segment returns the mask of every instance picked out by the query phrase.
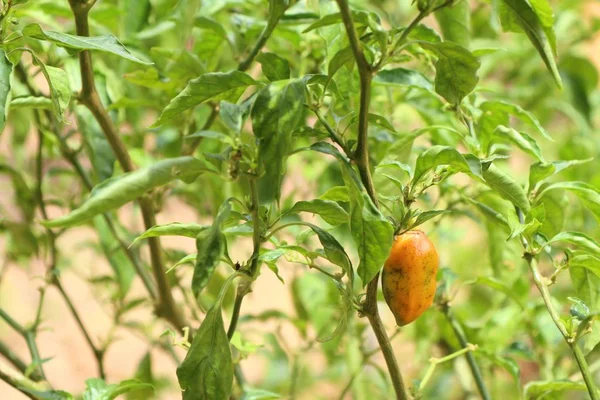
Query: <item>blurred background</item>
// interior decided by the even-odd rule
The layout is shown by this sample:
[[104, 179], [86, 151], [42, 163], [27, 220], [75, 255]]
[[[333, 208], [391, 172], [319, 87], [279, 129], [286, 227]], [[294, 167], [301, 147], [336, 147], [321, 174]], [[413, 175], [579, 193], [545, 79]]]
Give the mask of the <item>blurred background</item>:
[[[113, 33], [134, 51], [149, 55], [168, 76], [141, 76], [137, 66], [111, 63], [111, 57], [94, 56], [99, 80], [124, 135], [133, 148], [132, 157], [139, 166], [175, 154], [181, 143], [176, 127], [147, 130], [171, 97], [190, 79], [207, 70], [229, 70], [233, 64], [233, 52], [203, 25], [208, 16], [238, 35], [237, 46], [250, 46], [266, 18], [267, 1], [238, 1], [100, 0], [90, 15], [92, 34]], [[482, 58], [479, 90], [500, 99], [507, 97], [535, 115], [555, 140], [539, 143], [549, 160], [597, 158], [600, 148], [600, 85], [597, 77], [600, 66], [600, 4], [596, 1], [550, 1], [555, 12], [559, 68], [566, 88], [556, 89], [539, 56], [523, 34], [502, 34], [489, 2], [472, 2], [471, 49], [501, 49]], [[291, 385], [297, 385], [297, 399], [338, 399], [355, 371], [350, 370], [363, 351], [376, 349], [377, 343], [363, 318], [355, 320], [351, 328], [366, 340], [361, 346], [353, 336], [320, 343], [317, 339], [332, 333], [338, 324], [337, 289], [324, 276], [281, 258], [277, 264], [279, 277], [265, 268], [243, 306], [237, 346], [245, 351], [242, 366], [249, 384], [287, 394]], [[108, 383], [135, 377], [155, 382], [158, 399], [180, 399], [173, 357], [163, 347], [169, 347], [169, 335], [158, 338], [167, 326], [153, 317], [150, 304], [142, 302], [128, 313], [119, 327], [114, 326], [114, 283], [107, 279], [114, 269], [102, 254], [105, 250], [96, 229], [85, 227], [70, 229], [58, 238], [62, 282], [96, 344], [111, 339], [105, 362]], [[519, 312], [505, 305], [505, 299], [483, 286], [466, 285], [458, 287], [454, 306], [474, 343], [497, 343], [497, 348], [512, 348], [511, 358], [520, 368], [517, 376], [493, 363], [485, 364], [484, 373], [495, 378], [489, 381], [495, 392], [515, 397], [515, 378], [522, 384], [548, 375], [539, 365], [573, 371], [566, 347], [552, 332], [540, 340], [543, 348], [533, 349], [522, 331], [533, 328], [543, 337], [552, 321], [540, 314], [532, 328], [514, 316]], [[48, 379], [54, 387], [78, 394], [84, 389], [86, 379], [98, 375], [93, 355], [58, 291], [51, 287], [45, 293], [38, 344]], [[33, 321], [39, 303], [47, 256], [41, 227], [21, 231], [4, 223], [0, 235], [0, 306], [24, 326]], [[518, 245], [503, 250], [503, 254], [495, 254], [484, 226], [467, 214], [423, 225], [440, 252], [441, 265], [459, 281], [468, 282], [501, 265], [508, 280], [524, 273]], [[407, 383], [422, 377], [431, 356], [439, 356], [449, 344], [443, 334], [449, 330], [434, 307], [420, 319], [393, 336], [393, 346]], [[210, 223], [212, 216], [231, 185], [204, 177], [201, 182], [168, 198], [158, 216], [158, 223], [181, 222]], [[266, 50], [291, 56], [292, 70], [299, 74], [324, 68], [321, 42], [316, 35], [300, 33], [308, 24], [284, 20], [266, 46]], [[321, 157], [297, 156], [289, 160], [283, 195], [284, 202], [316, 198], [340, 180]], [[37, 138], [32, 125], [31, 110], [14, 108], [0, 139], [0, 160], [23, 172], [24, 176], [33, 176]], [[35, 0], [19, 8], [15, 30], [34, 21], [51, 30], [74, 33], [67, 1]], [[68, 168], [58, 153], [51, 156], [44, 166], [49, 196], [58, 203], [50, 209], [54, 217], [66, 213], [68, 206], [57, 201], [81, 198], [81, 187], [63, 171]], [[459, 398], [464, 388], [473, 386], [464, 359], [437, 368], [427, 398]], [[375, 0], [351, 2], [379, 15], [390, 26], [405, 26], [416, 14], [416, 9], [406, 0]], [[400, 133], [435, 122], [422, 117], [416, 104], [382, 102], [386, 114]], [[389, 389], [379, 352], [356, 381], [363, 386], [356, 398], [375, 398]], [[19, 219], [19, 200], [9, 177], [0, 173], [0, 223]], [[170, 266], [184, 255], [196, 252], [194, 239], [162, 238]], [[600, 170], [596, 161], [566, 171], [562, 178], [581, 180], [600, 188]], [[30, 359], [26, 342], [4, 322], [0, 320], [0, 339], [25, 360]], [[574, 205], [565, 224], [580, 227], [597, 239], [600, 233], [598, 224]], [[138, 210], [129, 205], [117, 212], [130, 238], [143, 231]], [[244, 237], [228, 248], [233, 261], [245, 261], [251, 253], [251, 241]], [[333, 2], [310, 0], [297, 4], [297, 11], [315, 12], [334, 9]], [[529, 162], [517, 154], [509, 162], [515, 176], [527, 177]], [[38, 47], [49, 63], [64, 59], [63, 49]], [[224, 266], [210, 283], [208, 297], [215, 296], [228, 271]], [[26, 398], [0, 381], [0, 399], [17, 400]], [[389, 334], [395, 333], [394, 318], [382, 302], [379, 306]], [[127, 299], [142, 299], [145, 293], [138, 279], [133, 280]], [[559, 281], [552, 294], [561, 300], [569, 296], [570, 283]], [[73, 56], [61, 65], [71, 76], [77, 76], [78, 61]], [[190, 266], [178, 267], [182, 286], [188, 285]], [[90, 117], [74, 112], [66, 131], [78, 128], [74, 121]], [[144, 9], [144, 17], [132, 23], [137, 6]], [[209, 110], [199, 106], [197, 120], [205, 119]], [[423, 22], [436, 29], [437, 21], [430, 16]], [[590, 357], [590, 363], [600, 360], [597, 347]], [[195, 57], [172, 53], [176, 49], [185, 49]], [[232, 298], [228, 296], [225, 317], [228, 321]], [[259, 77], [261, 68], [254, 66], [248, 73]], [[45, 91], [42, 74], [33, 79]], [[176, 290], [176, 300], [185, 302], [182, 291]], [[14, 78], [15, 91], [23, 91], [23, 86]], [[211, 144], [203, 143], [201, 151], [211, 151]], [[147, 260], [147, 249], [142, 245], [140, 255]], [[428, 144], [428, 138], [415, 144], [415, 148]], [[192, 196], [194, 189], [201, 192], [200, 200]], [[181, 360], [186, 352], [174, 348]], [[290, 232], [290, 242], [300, 233]], [[374, 148], [386, 145], [376, 141]]]

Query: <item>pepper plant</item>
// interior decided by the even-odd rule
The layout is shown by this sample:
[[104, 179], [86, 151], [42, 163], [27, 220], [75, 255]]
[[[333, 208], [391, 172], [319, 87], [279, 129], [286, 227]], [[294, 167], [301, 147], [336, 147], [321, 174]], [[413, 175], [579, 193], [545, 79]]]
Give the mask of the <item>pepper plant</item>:
[[[25, 309], [3, 295], [0, 311], [0, 391], [36, 399], [111, 399], [124, 394], [129, 398], [237, 399], [394, 398], [584, 398], [599, 399], [600, 228], [600, 174], [595, 166], [598, 149], [598, 73], [586, 54], [600, 24], [589, 14], [594, 6], [581, 1], [513, 0], [476, 1], [458, 0], [203, 0], [1, 0], [0, 65], [1, 236], [4, 261], [0, 294], [9, 287], [13, 270], [41, 277], [27, 265], [38, 259], [46, 266], [41, 278], [29, 282], [40, 291], [36, 309]], [[394, 236], [415, 229], [424, 230], [436, 245], [441, 261], [435, 305], [411, 325], [398, 328], [384, 302], [379, 282]], [[50, 354], [38, 345], [40, 335], [60, 335], [62, 327], [47, 308], [47, 291], [59, 294], [89, 347], [96, 374], [65, 389], [48, 378], [62, 354]], [[116, 380], [108, 365], [120, 331], [133, 332], [150, 348], [126, 380]], [[99, 339], [87, 327], [91, 312], [73, 300], [65, 278], [71, 274], [81, 274], [112, 321], [107, 334]], [[85, 245], [110, 266], [110, 273], [100, 273], [75, 261]], [[287, 290], [293, 312], [285, 311], [277, 287], [258, 286], [274, 274]], [[166, 382], [155, 376], [157, 352], [170, 356], [171, 379]], [[196, 252], [186, 253], [165, 245], [165, 235], [195, 242]], [[10, 334], [20, 336], [28, 351], [7, 341]], [[91, 245], [86, 237], [69, 233], [95, 232]], [[270, 305], [255, 309], [257, 297]]]

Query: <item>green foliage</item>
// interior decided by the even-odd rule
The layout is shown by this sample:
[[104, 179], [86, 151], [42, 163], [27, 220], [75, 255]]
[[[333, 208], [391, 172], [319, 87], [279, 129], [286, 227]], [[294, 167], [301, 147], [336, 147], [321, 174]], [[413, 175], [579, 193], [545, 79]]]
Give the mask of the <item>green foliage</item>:
[[[160, 399], [163, 389], [182, 390], [183, 399], [402, 398], [397, 377], [386, 368], [394, 353], [408, 390], [417, 398], [551, 399], [598, 398], [600, 355], [600, 174], [598, 170], [600, 107], [598, 68], [592, 43], [600, 28], [582, 1], [510, 0], [475, 2], [464, 0], [336, 0], [195, 0], [17, 1], [0, 3], [0, 246], [3, 250], [1, 320], [26, 341], [32, 362], [11, 351], [4, 328], [0, 333], [0, 353], [10, 364], [10, 374], [0, 362], [0, 378], [30, 397], [44, 399]], [[394, 324], [376, 280], [388, 256], [395, 236], [412, 229], [423, 230], [436, 246], [440, 259], [435, 305], [388, 343]], [[37, 349], [37, 334], [46, 327], [62, 341], [62, 318], [73, 318], [84, 337], [99, 375], [89, 378], [81, 394], [69, 393], [45, 384], [44, 372], [64, 365]], [[112, 346], [127, 330], [148, 344], [129, 380], [112, 384], [117, 353]], [[87, 285], [109, 318], [102, 335], [87, 330], [89, 309], [70, 298], [74, 284]], [[13, 268], [22, 268], [42, 294], [37, 309], [14, 303], [10, 289]], [[57, 291], [70, 314], [58, 316], [46, 306], [44, 292]], [[164, 352], [173, 361], [158, 368], [157, 352]], [[176, 369], [177, 380], [156, 375], [166, 368]], [[94, 255], [92, 264], [80, 261], [83, 250]]]

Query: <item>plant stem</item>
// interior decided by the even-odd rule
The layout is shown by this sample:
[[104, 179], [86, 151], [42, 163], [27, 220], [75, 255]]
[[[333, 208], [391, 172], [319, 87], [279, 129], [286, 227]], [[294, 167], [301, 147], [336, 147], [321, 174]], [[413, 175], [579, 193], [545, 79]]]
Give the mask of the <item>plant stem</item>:
[[426, 385], [428, 383], [436, 368], [440, 364], [452, 360], [464, 354], [468, 355], [467, 356], [477, 349], [477, 346], [467, 343], [463, 348], [457, 351], [442, 358], [430, 358], [430, 365], [420, 383], [419, 387], [418, 392], [421, 392]]
[[318, 119], [325, 128], [330, 136], [331, 139], [337, 144], [347, 153], [348, 153], [346, 149], [345, 145], [343, 141], [337, 134], [321, 113], [320, 113], [318, 109], [313, 110]]
[[[35, 339], [35, 330], [25, 328], [16, 321], [1, 308], [0, 309], [0, 317], [17, 332], [25, 339], [27, 345], [32, 359], [32, 363], [36, 365], [36, 370], [38, 375], [42, 380], [46, 379], [43, 369], [41, 360]], [[37, 323], [33, 323], [33, 327], [36, 327]]]
[[[371, 83], [373, 75], [373, 71], [365, 57], [356, 31], [353, 23], [350, 9], [347, 0], [336, 0], [340, 9], [341, 15], [358, 68], [360, 80], [360, 103], [358, 129], [358, 141], [356, 151], [353, 157], [359, 171], [362, 182], [374, 204], [378, 205], [377, 197], [374, 187], [369, 167], [368, 142], [368, 117], [371, 93]], [[363, 308], [363, 312], [370, 322], [386, 362], [387, 366], [397, 398], [403, 400], [408, 399], [408, 395], [404, 385], [401, 373], [390, 342], [378, 312], [377, 303], [379, 272], [367, 286], [366, 300]]]
[[[113, 219], [110, 214], [104, 213], [102, 215], [111, 233], [127, 257], [131, 262], [142, 281], [152, 299], [155, 300], [157, 296], [152, 280], [136, 256], [125, 241], [119, 236]], [[51, 112], [46, 110], [44, 114], [48, 123], [53, 124], [52, 128], [47, 128], [47, 130], [52, 132], [55, 136], [59, 143], [59, 148], [64, 159], [69, 162], [83, 183], [89, 193], [92, 190], [94, 185], [79, 161], [76, 155], [68, 146], [65, 140], [60, 134], [60, 128], [56, 125]], [[26, 87], [29, 93], [34, 96], [40, 96], [41, 94], [32, 84], [22, 63], [18, 63], [14, 68], [19, 79]], [[34, 113], [34, 121], [38, 129], [41, 130], [43, 126], [39, 113]]]
[[37, 400], [42, 398], [29, 393], [27, 390], [39, 392], [47, 391], [49, 388], [46, 383], [36, 382], [26, 377], [21, 373], [13, 369], [1, 360], [0, 361], [0, 379], [2, 380], [31, 399]]
[[[480, 369], [474, 356], [470, 351], [466, 355], [468, 364], [482, 399], [486, 400], [490, 400], [491, 398], [486, 386]], [[454, 333], [463, 349], [467, 348], [469, 345], [466, 335], [460, 324], [453, 314], [448, 303], [446, 302], [441, 305], [441, 309], [453, 329]]]
[[[0, 341], [0, 355], [7, 359], [10, 363], [22, 373], [26, 373], [25, 372], [27, 368], [27, 364], [2, 341]], [[31, 375], [31, 378], [36, 381], [38, 381], [42, 379], [38, 371], [34, 371]]]
[[[105, 108], [102, 104], [95, 86], [91, 55], [90, 51], [83, 51], [79, 54], [82, 84], [82, 89], [80, 95], [80, 100], [91, 112], [101, 127], [118, 161], [125, 172], [133, 171], [134, 166], [126, 147], [120, 138], [116, 128]], [[170, 285], [166, 278], [159, 238], [155, 237], [148, 239], [150, 249], [151, 263], [154, 277], [157, 284], [159, 301], [155, 306], [156, 314], [170, 322], [176, 329], [181, 330], [187, 325], [182, 314], [178, 309], [173, 298]], [[75, 0], [68, 0], [75, 19], [77, 34], [81, 36], [89, 36], [88, 14], [95, 1], [85, 2]], [[157, 224], [151, 199], [147, 197], [143, 197], [138, 200], [140, 206], [145, 228], [148, 229]]]
[[235, 298], [234, 305], [230, 322], [227, 333], [228, 339], [230, 340], [235, 332], [241, 309], [241, 306], [244, 296], [245, 295], [238, 291]]
[[[558, 313], [554, 307], [548, 287], [548, 280], [539, 271], [536, 260], [533, 254], [529, 252], [529, 246], [526, 238], [521, 235], [521, 242], [525, 250], [524, 257], [527, 262], [532, 273], [533, 279], [541, 295], [550, 316], [556, 326], [571, 349], [574, 355], [591, 399], [594, 400], [600, 400], [600, 395], [598, 392], [586, 360], [574, 337], [569, 333], [562, 322]], [[524, 217], [521, 209], [516, 210], [520, 223], [524, 224]]]

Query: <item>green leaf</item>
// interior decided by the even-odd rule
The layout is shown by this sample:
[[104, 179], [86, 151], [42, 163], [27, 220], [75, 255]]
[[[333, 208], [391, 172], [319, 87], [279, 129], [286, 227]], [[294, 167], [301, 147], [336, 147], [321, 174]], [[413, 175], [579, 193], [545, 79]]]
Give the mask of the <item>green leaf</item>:
[[352, 267], [350, 259], [344, 249], [334, 236], [322, 229], [310, 223], [309, 227], [314, 231], [323, 247], [328, 260], [332, 263], [341, 267], [345, 271], [348, 276], [353, 276]]
[[112, 400], [123, 394], [137, 390], [143, 390], [152, 389], [152, 385], [134, 380], [127, 380], [123, 381], [117, 385], [115, 384], [108, 384], [101, 379], [97, 378], [86, 379], [86, 389], [83, 395], [83, 400]]
[[535, 158], [539, 161], [545, 163], [543, 156], [539, 147], [536, 141], [530, 136], [523, 132], [519, 132], [516, 130], [499, 124], [494, 132], [496, 138], [506, 140], [511, 142], [518, 146], [522, 150]]
[[169, 103], [153, 126], [156, 127], [175, 117], [184, 111], [208, 101], [219, 101], [224, 100], [230, 102], [236, 102], [248, 87], [258, 84], [255, 80], [245, 73], [238, 71], [232, 71], [226, 73], [218, 72], [207, 73], [189, 81], [185, 89], [174, 98]]
[[233, 145], [234, 143], [233, 139], [229, 136], [223, 133], [209, 130], [203, 130], [205, 131], [196, 132], [185, 136], [185, 139], [197, 138], [200, 137], [204, 138], [215, 139], [227, 144]]
[[8, 100], [10, 93], [11, 88], [10, 79], [11, 74], [13, 69], [13, 65], [8, 59], [4, 50], [0, 48], [0, 134], [1, 134], [5, 126], [8, 109]]
[[[541, 1], [535, 0], [538, 6], [535, 11], [528, 0], [502, 0], [507, 13], [500, 12], [502, 22], [505, 29], [512, 30], [510, 24], [514, 22], [526, 33], [530, 41], [534, 46], [540, 55], [554, 79], [558, 87], [562, 89], [562, 81], [554, 58], [555, 48], [554, 42], [555, 40], [552, 25], [548, 26], [548, 18], [543, 14], [547, 13], [540, 7]], [[540, 13], [545, 17], [543, 19], [546, 24], [545, 27], [536, 11], [540, 9]]]
[[363, 287], [371, 281], [381, 269], [389, 254], [393, 239], [394, 229], [392, 225], [378, 209], [369, 197], [357, 183], [354, 172], [348, 164], [344, 163], [342, 167], [343, 178], [349, 192], [350, 202], [350, 229], [356, 245], [360, 261], [357, 271], [363, 283]]
[[[597, 276], [600, 277], [600, 258], [594, 256], [589, 254], [580, 254], [579, 251], [576, 255], [569, 259], [568, 264], [569, 262], [569, 268], [580, 267], [585, 268], [592, 272]], [[587, 303], [586, 299], [583, 300]], [[596, 304], [595, 302], [591, 304]]]
[[373, 85], [398, 86], [415, 87], [424, 89], [429, 91], [433, 89], [431, 82], [424, 75], [417, 71], [403, 68], [396, 68], [392, 69], [380, 70], [374, 77], [373, 81]]
[[455, 2], [451, 6], [443, 7], [435, 12], [435, 17], [441, 29], [444, 40], [454, 42], [465, 48], [469, 48], [470, 42], [471, 9], [468, 0], [462, 1], [460, 0]]
[[119, 208], [125, 204], [142, 196], [153, 188], [164, 185], [176, 179], [186, 180], [195, 177], [206, 169], [201, 161], [192, 157], [179, 157], [160, 161], [148, 167], [127, 173], [107, 181], [95, 188], [95, 193], [79, 207], [67, 215], [51, 220], [41, 221], [42, 225], [51, 228], [67, 228], [83, 224], [95, 216], [102, 213]]
[[48, 66], [43, 63], [38, 57], [31, 53], [34, 65], [39, 66], [48, 83], [55, 113], [60, 121], [64, 120], [64, 114], [70, 102], [72, 92], [69, 83], [68, 77], [65, 71], [59, 68]]
[[210, 229], [200, 232], [196, 240], [197, 256], [192, 281], [192, 290], [195, 297], [198, 297], [203, 288], [208, 284], [209, 280], [219, 263], [222, 255], [226, 247], [226, 240], [222, 232], [222, 226], [229, 216], [231, 212], [231, 206], [229, 200], [226, 200], [221, 206], [215, 219]]
[[250, 112], [254, 97], [251, 97], [240, 104], [235, 104], [225, 101], [220, 101], [219, 114], [221, 119], [226, 126], [237, 133], [241, 131], [243, 123], [247, 118]]
[[427, 210], [429, 211], [420, 212], [417, 216], [416, 220], [413, 223], [409, 229], [413, 229], [431, 219], [439, 215], [446, 214], [452, 212], [449, 210]]
[[102, 249], [116, 277], [119, 287], [119, 294], [121, 298], [125, 298], [129, 290], [136, 273], [134, 266], [123, 249], [119, 245], [119, 243], [111, 232], [110, 228], [105, 220], [102, 216], [97, 216], [92, 220], [96, 229]]
[[463, 172], [475, 175], [476, 176], [481, 176], [481, 167], [477, 168], [477, 165], [473, 166], [467, 160], [465, 156], [452, 147], [435, 145], [420, 154], [417, 159], [413, 179], [413, 186], [420, 182], [422, 180], [426, 173], [438, 166], [443, 165], [448, 165], [456, 172]]
[[465, 48], [457, 44], [450, 42], [433, 43], [427, 42], [418, 42], [422, 47], [434, 53], [438, 59], [435, 65], [436, 70], [435, 85], [435, 91], [453, 105], [457, 105], [461, 103], [462, 99], [472, 92], [476, 86], [479, 79], [477, 73], [480, 63], [476, 57]]
[[16, 109], [28, 108], [45, 109], [52, 109], [53, 105], [52, 103], [52, 99], [47, 97], [41, 96], [21, 96], [17, 97], [13, 97], [10, 102], [9, 106], [11, 110]]
[[261, 175], [259, 182], [259, 198], [262, 204], [273, 200], [278, 201], [281, 193], [281, 184], [287, 158], [292, 149], [292, 136], [293, 132], [303, 120], [304, 110], [304, 95], [305, 85], [302, 79], [296, 80], [275, 82], [260, 91], [255, 101], [251, 114], [253, 131], [259, 142], [259, 160]]
[[77, 124], [79, 129], [82, 133], [84, 138], [85, 150], [91, 162], [98, 181], [101, 182], [109, 178], [113, 175], [116, 158], [115, 154], [102, 129], [93, 115], [85, 106], [79, 105], [75, 107], [75, 115], [77, 119]]
[[231, 393], [233, 381], [233, 362], [228, 338], [224, 326], [221, 310], [221, 305], [218, 301], [207, 313], [195, 335], [191, 346], [185, 358], [177, 370], [177, 376], [183, 392], [183, 400], [204, 400], [227, 399]]
[[475, 200], [468, 197], [463, 198], [470, 203], [476, 206], [477, 209], [484, 215], [492, 221], [496, 222], [505, 227], [510, 227], [509, 223], [503, 214], [495, 210], [491, 207], [485, 204]]
[[348, 213], [338, 204], [334, 201], [318, 199], [316, 199], [309, 201], [299, 201], [289, 210], [284, 214], [303, 212], [307, 212], [320, 215], [329, 225], [339, 225], [349, 221]]
[[263, 52], [256, 57], [256, 61], [258, 61], [261, 65], [263, 74], [271, 81], [285, 80], [290, 78], [290, 68], [289, 61], [273, 53]]
[[488, 169], [483, 172], [483, 177], [484, 181], [488, 186], [502, 197], [521, 209], [525, 214], [529, 213], [530, 208], [530, 204], [526, 194], [522, 187], [509, 176], [498, 168], [493, 164], [491, 164]]
[[249, 388], [245, 387], [243, 396], [242, 396], [241, 400], [273, 400], [282, 398], [283, 396], [273, 392], [261, 389]]
[[561, 381], [532, 381], [527, 383], [524, 388], [525, 398], [531, 400], [543, 399], [550, 393], [558, 393], [568, 391], [587, 391], [586, 386], [583, 382]]
[[569, 271], [573, 288], [577, 296], [581, 299], [594, 311], [600, 311], [600, 277], [595, 272], [588, 268], [587, 268], [585, 263], [589, 261], [584, 257], [591, 257], [589, 256], [582, 256], [585, 258], [577, 258], [581, 256], [576, 256], [577, 259], [569, 261]]
[[496, 100], [483, 102], [480, 107], [483, 112], [482, 118], [491, 117], [495, 123], [488, 127], [490, 133], [494, 131], [498, 125], [503, 125], [508, 126], [509, 116], [514, 116], [524, 123], [535, 129], [538, 133], [548, 140], [553, 141], [553, 139], [533, 114], [525, 110], [521, 107], [515, 104], [505, 101]]
[[556, 183], [550, 184], [541, 191], [538, 196], [538, 200], [542, 198], [548, 191], [559, 189], [567, 190], [577, 195], [587, 208], [600, 220], [600, 192], [594, 187], [583, 182], [558, 182]]
[[146, 65], [152, 65], [153, 63], [142, 60], [132, 54], [115, 36], [110, 34], [106, 35], [89, 37], [72, 35], [53, 31], [45, 31], [37, 24], [29, 24], [23, 30], [23, 35], [32, 38], [49, 41], [61, 47], [80, 51], [87, 50], [94, 50], [106, 52], [113, 54], [134, 62]]
[[167, 236], [182, 236], [192, 238], [196, 238], [200, 233], [209, 228], [209, 227], [193, 223], [183, 223], [176, 222], [162, 225], [156, 225], [150, 228], [140, 235], [135, 238], [131, 245], [132, 246], [139, 241], [150, 237]]
[[575, 245], [580, 249], [585, 251], [595, 256], [600, 258], [600, 245], [592, 238], [584, 233], [572, 231], [565, 231], [559, 233], [550, 239], [545, 245], [550, 245], [554, 243], [560, 242], [564, 242]]
[[569, 167], [583, 164], [591, 161], [594, 159], [590, 158], [591, 159], [581, 160], [555, 161], [550, 163], [544, 163], [540, 162], [530, 165], [529, 184], [529, 192], [535, 189], [537, 185], [546, 179], [556, 174]]
[[480, 284], [505, 294], [508, 297], [515, 301], [520, 307], [524, 311], [525, 307], [521, 300], [512, 288], [508, 287], [505, 283], [493, 277], [482, 276], [470, 281], [464, 283], [467, 284]]
[[349, 202], [349, 198], [348, 189], [344, 186], [334, 186], [326, 191], [326, 192], [318, 198], [325, 200], [329, 200], [337, 202]]
[[[341, 13], [337, 13], [329, 14], [324, 16], [318, 20], [314, 22], [301, 33], [306, 33], [319, 28], [336, 24], [342, 23]], [[351, 11], [353, 21], [357, 24], [368, 25], [369, 21], [368, 20], [369, 14], [361, 11]]]
[[354, 55], [351, 47], [347, 46], [336, 52], [329, 62], [327, 71], [329, 79], [333, 78], [336, 72], [343, 66], [347, 64], [353, 65], [354, 61]]

